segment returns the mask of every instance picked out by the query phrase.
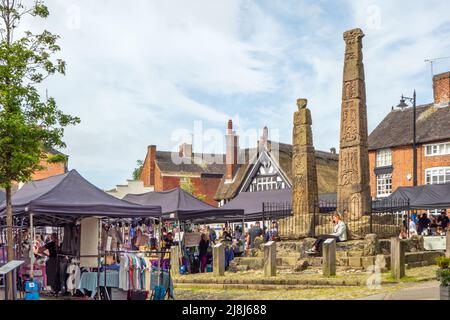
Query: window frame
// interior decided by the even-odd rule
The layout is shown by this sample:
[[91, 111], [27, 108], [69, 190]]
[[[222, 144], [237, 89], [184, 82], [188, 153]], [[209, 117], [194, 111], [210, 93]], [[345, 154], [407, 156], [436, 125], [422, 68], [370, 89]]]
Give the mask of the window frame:
[[[450, 183], [450, 166], [446, 167], [439, 167], [427, 168], [425, 171], [425, 183], [426, 185], [430, 185], [441, 184]], [[444, 170], [442, 175], [438, 174], [435, 173], [440, 171], [440, 170]], [[443, 176], [443, 179], [441, 183], [440, 181], [439, 176]], [[436, 182], [437, 183], [433, 182], [435, 176], [437, 177]]]
[[[383, 173], [385, 174], [380, 174], [376, 175], [376, 184], [377, 198], [382, 198], [387, 197], [392, 194], [393, 190], [393, 184], [392, 182], [393, 178], [393, 174], [391, 173]], [[383, 182], [383, 186], [381, 187], [380, 181], [381, 182]], [[380, 191], [384, 191], [381, 194]], [[391, 187], [389, 189], [388, 185], [389, 186]], [[389, 182], [390, 179], [390, 184]]]
[[278, 183], [279, 183], [277, 175], [270, 175], [264, 176], [260, 175], [262, 176], [256, 176], [253, 180], [250, 185], [250, 191], [252, 192], [269, 191], [274, 190], [278, 190]]
[[383, 148], [385, 149], [380, 149], [376, 151], [375, 166], [376, 168], [387, 167], [392, 166], [392, 149], [390, 148]]
[[[424, 149], [425, 157], [441, 156], [450, 155], [450, 142], [444, 142], [440, 143], [437, 143], [424, 145]], [[430, 150], [431, 152], [428, 151]]]

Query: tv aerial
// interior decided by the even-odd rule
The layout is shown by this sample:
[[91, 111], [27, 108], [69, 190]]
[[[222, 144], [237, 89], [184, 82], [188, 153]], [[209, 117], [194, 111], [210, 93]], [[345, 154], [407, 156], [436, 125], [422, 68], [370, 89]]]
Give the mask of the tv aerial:
[[431, 78], [432, 84], [433, 86], [434, 69], [434, 63], [438, 61], [443, 60], [450, 59], [450, 56], [446, 56], [448, 57], [441, 57], [437, 58], [427, 59], [424, 60], [425, 62], [430, 64], [431, 74]]

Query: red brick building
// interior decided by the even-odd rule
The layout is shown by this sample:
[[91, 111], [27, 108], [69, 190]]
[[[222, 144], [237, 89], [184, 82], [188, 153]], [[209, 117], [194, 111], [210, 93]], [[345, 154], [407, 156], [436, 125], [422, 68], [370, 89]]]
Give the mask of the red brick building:
[[[258, 147], [242, 149], [239, 146], [239, 138], [233, 130], [232, 123], [228, 126], [227, 140], [227, 152], [226, 173], [222, 179], [216, 193], [215, 198], [222, 206], [233, 199], [241, 192], [253, 192], [286, 189], [291, 189], [293, 184], [292, 161], [293, 153], [293, 149], [292, 145], [269, 140], [269, 134], [267, 126], [263, 131], [263, 134], [257, 142]], [[321, 198], [334, 199], [336, 195], [337, 187], [338, 164], [339, 156], [333, 148], [330, 152], [316, 150], [316, 161], [318, 190]]]
[[[369, 151], [371, 191], [373, 198], [387, 197], [400, 186], [413, 186], [413, 107], [402, 109], [393, 109], [369, 136]], [[450, 183], [450, 72], [434, 76], [434, 103], [418, 106], [416, 126], [417, 130], [417, 175], [418, 185]]]
[[[190, 179], [195, 189], [194, 195], [205, 195], [207, 203], [216, 206], [221, 205], [234, 198], [240, 191], [256, 191], [291, 188], [292, 183], [291, 178], [292, 145], [268, 141], [268, 129], [264, 128], [264, 135], [258, 143], [259, 147], [242, 149], [239, 146], [239, 138], [233, 128], [233, 123], [230, 119], [227, 126], [226, 143], [226, 154], [198, 154], [192, 152], [192, 145], [184, 144], [180, 147], [179, 153], [163, 151], [158, 151], [156, 146], [149, 146], [140, 177], [146, 187], [153, 187], [156, 192], [174, 189], [180, 185], [184, 179]], [[335, 151], [331, 152], [316, 151], [317, 159], [319, 192], [324, 193], [336, 193], [338, 163], [338, 156]]]
[[[49, 163], [44, 159], [42, 159], [40, 165], [44, 168], [41, 170], [39, 170], [34, 173], [32, 177], [32, 180], [38, 180], [47, 178], [53, 176], [66, 173], [68, 171], [67, 162]], [[51, 149], [47, 152], [49, 156], [61, 154], [58, 150]]]
[[194, 195], [206, 195], [205, 202], [212, 205], [217, 206], [217, 201], [214, 200], [214, 196], [225, 170], [225, 156], [222, 154], [205, 154], [193, 153], [193, 147], [189, 144], [183, 144], [180, 148], [179, 153], [175, 153], [166, 151], [159, 151], [156, 146], [152, 145], [148, 148], [140, 178], [144, 183], [144, 187], [153, 187], [156, 192], [164, 191], [173, 189], [179, 186], [184, 181], [189, 179], [195, 188]]

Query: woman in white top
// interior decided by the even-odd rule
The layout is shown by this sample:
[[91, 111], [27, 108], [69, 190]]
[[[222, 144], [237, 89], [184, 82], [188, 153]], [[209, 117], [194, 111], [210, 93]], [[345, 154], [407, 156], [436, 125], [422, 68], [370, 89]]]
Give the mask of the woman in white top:
[[321, 253], [322, 246], [324, 242], [328, 239], [335, 239], [336, 242], [342, 242], [347, 241], [347, 226], [343, 221], [339, 213], [333, 213], [332, 220], [334, 225], [333, 229], [333, 233], [328, 235], [319, 235], [311, 250], [306, 251], [307, 254], [317, 254]]
[[409, 224], [409, 235], [411, 236], [418, 235], [417, 228], [416, 224], [413, 219], [410, 219]]

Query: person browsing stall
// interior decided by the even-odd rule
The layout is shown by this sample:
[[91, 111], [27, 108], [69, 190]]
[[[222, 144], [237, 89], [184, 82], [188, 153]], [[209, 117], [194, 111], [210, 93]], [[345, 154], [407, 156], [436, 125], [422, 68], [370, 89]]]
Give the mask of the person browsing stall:
[[448, 216], [447, 215], [446, 209], [442, 209], [441, 212], [440, 216], [437, 218], [437, 222], [438, 226], [442, 228], [444, 230], [446, 230], [449, 224], [450, 220]]
[[52, 289], [53, 293], [58, 293], [59, 289], [58, 258], [57, 259], [58, 253], [58, 246], [59, 248], [58, 240], [58, 236], [55, 232], [51, 236], [50, 241], [45, 244], [38, 249], [38, 254], [44, 254], [49, 258], [46, 262], [46, 267], [47, 283]]
[[201, 235], [201, 239], [199, 243], [199, 251], [200, 265], [200, 269], [201, 273], [204, 273], [206, 268], [207, 262], [208, 250], [210, 246], [210, 242], [206, 234], [202, 233]]
[[249, 229], [248, 236], [248, 243], [250, 248], [254, 248], [254, 242], [257, 237], [261, 237], [264, 233], [264, 232], [260, 226], [260, 224], [259, 222], [255, 222], [257, 223]]

